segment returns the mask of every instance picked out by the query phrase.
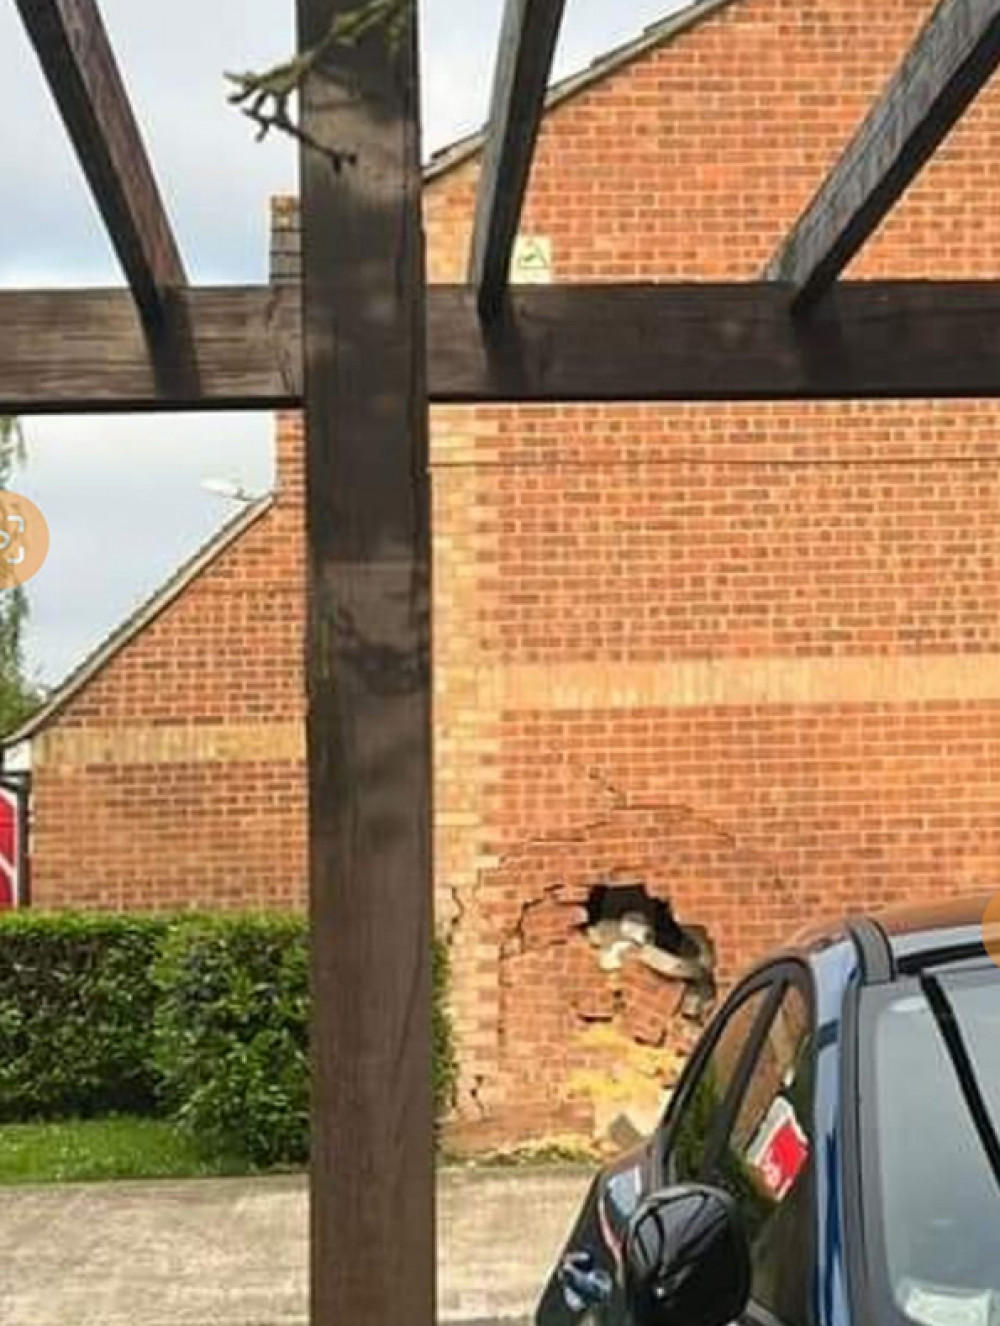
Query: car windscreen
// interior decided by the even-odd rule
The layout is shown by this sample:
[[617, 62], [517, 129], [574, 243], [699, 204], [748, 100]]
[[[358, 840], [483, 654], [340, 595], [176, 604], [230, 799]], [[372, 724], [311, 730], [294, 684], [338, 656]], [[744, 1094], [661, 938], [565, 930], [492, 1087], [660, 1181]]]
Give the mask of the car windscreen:
[[972, 972], [938, 974], [871, 998], [862, 1019], [862, 1187], [869, 1280], [883, 1313], [925, 1326], [997, 1326], [1000, 1321], [1000, 1170], [996, 1137], [1000, 1126], [1000, 970], [991, 966]]

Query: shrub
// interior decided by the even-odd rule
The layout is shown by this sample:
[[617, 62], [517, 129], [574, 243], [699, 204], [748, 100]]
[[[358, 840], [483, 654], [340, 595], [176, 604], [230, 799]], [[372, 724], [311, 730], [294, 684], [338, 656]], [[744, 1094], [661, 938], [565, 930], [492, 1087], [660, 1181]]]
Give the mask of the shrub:
[[151, 978], [152, 964], [170, 922], [158, 917], [20, 913], [5, 915], [0, 922], [0, 1120], [7, 1122], [73, 1116], [85, 1117], [127, 1112], [147, 1115], [156, 1109], [157, 1085], [151, 1055], [151, 1031], [156, 993]]
[[202, 918], [175, 926], [167, 937], [153, 975], [159, 992], [155, 1023], [155, 1058], [167, 1099], [180, 1122], [204, 1147], [241, 1154], [259, 1166], [304, 1162], [308, 1153], [308, 981], [305, 928], [301, 920], [271, 915], [225, 918]]
[[[307, 927], [303, 918], [279, 915], [151, 917], [21, 913], [0, 920], [0, 1121], [23, 1122], [49, 1118], [171, 1112], [206, 1151], [243, 1157], [259, 1167], [302, 1163], [308, 1156], [309, 1122]], [[440, 945], [434, 953], [434, 1092], [439, 1119], [452, 1102], [456, 1069], [447, 1004], [449, 963]]]
[[449, 1002], [450, 994], [450, 960], [448, 950], [444, 944], [439, 942], [434, 945], [433, 968], [432, 1039], [434, 1100], [436, 1117], [440, 1123], [453, 1104], [457, 1079], [457, 1066]]
[[[302, 919], [260, 914], [242, 918], [207, 918], [180, 924], [169, 933], [154, 975], [159, 991], [156, 1019], [156, 1063], [169, 1100], [179, 1120], [202, 1145], [227, 1153], [238, 1153], [260, 1167], [304, 1163], [309, 1152], [308, 991], [307, 931]], [[450, 1106], [454, 1087], [455, 1063], [447, 1001], [448, 966], [444, 948], [437, 946], [434, 958], [434, 1090], [438, 1117]]]

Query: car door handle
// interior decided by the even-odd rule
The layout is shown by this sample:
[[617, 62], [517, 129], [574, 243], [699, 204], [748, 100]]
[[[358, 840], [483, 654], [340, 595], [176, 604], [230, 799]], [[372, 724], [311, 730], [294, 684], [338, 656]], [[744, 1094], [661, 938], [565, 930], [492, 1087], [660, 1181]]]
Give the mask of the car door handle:
[[611, 1299], [613, 1291], [612, 1277], [604, 1270], [595, 1266], [592, 1254], [585, 1252], [571, 1252], [564, 1257], [559, 1266], [557, 1273], [567, 1307], [575, 1313], [607, 1304]]

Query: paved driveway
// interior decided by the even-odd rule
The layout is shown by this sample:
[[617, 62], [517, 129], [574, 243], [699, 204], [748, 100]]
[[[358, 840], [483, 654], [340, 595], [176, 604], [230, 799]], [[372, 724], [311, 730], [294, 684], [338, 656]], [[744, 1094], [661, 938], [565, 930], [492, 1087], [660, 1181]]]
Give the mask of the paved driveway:
[[[297, 1178], [82, 1185], [0, 1189], [0, 1324], [6, 1326], [305, 1326], [307, 1298], [307, 1204], [304, 1180]], [[581, 1170], [453, 1170], [441, 1175], [439, 1203], [440, 1321], [447, 1323], [507, 1323], [528, 1317], [547, 1269], [558, 1251], [589, 1181]]]

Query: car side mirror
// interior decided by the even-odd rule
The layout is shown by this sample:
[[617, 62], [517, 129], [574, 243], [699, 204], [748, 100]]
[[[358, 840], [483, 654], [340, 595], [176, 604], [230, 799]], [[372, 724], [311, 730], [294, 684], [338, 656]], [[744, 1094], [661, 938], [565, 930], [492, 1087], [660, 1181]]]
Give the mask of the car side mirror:
[[679, 1185], [652, 1195], [635, 1211], [626, 1238], [624, 1275], [626, 1300], [634, 1326], [728, 1326], [744, 1312], [749, 1299], [751, 1279], [749, 1245], [737, 1208], [728, 1194], [706, 1185]]

